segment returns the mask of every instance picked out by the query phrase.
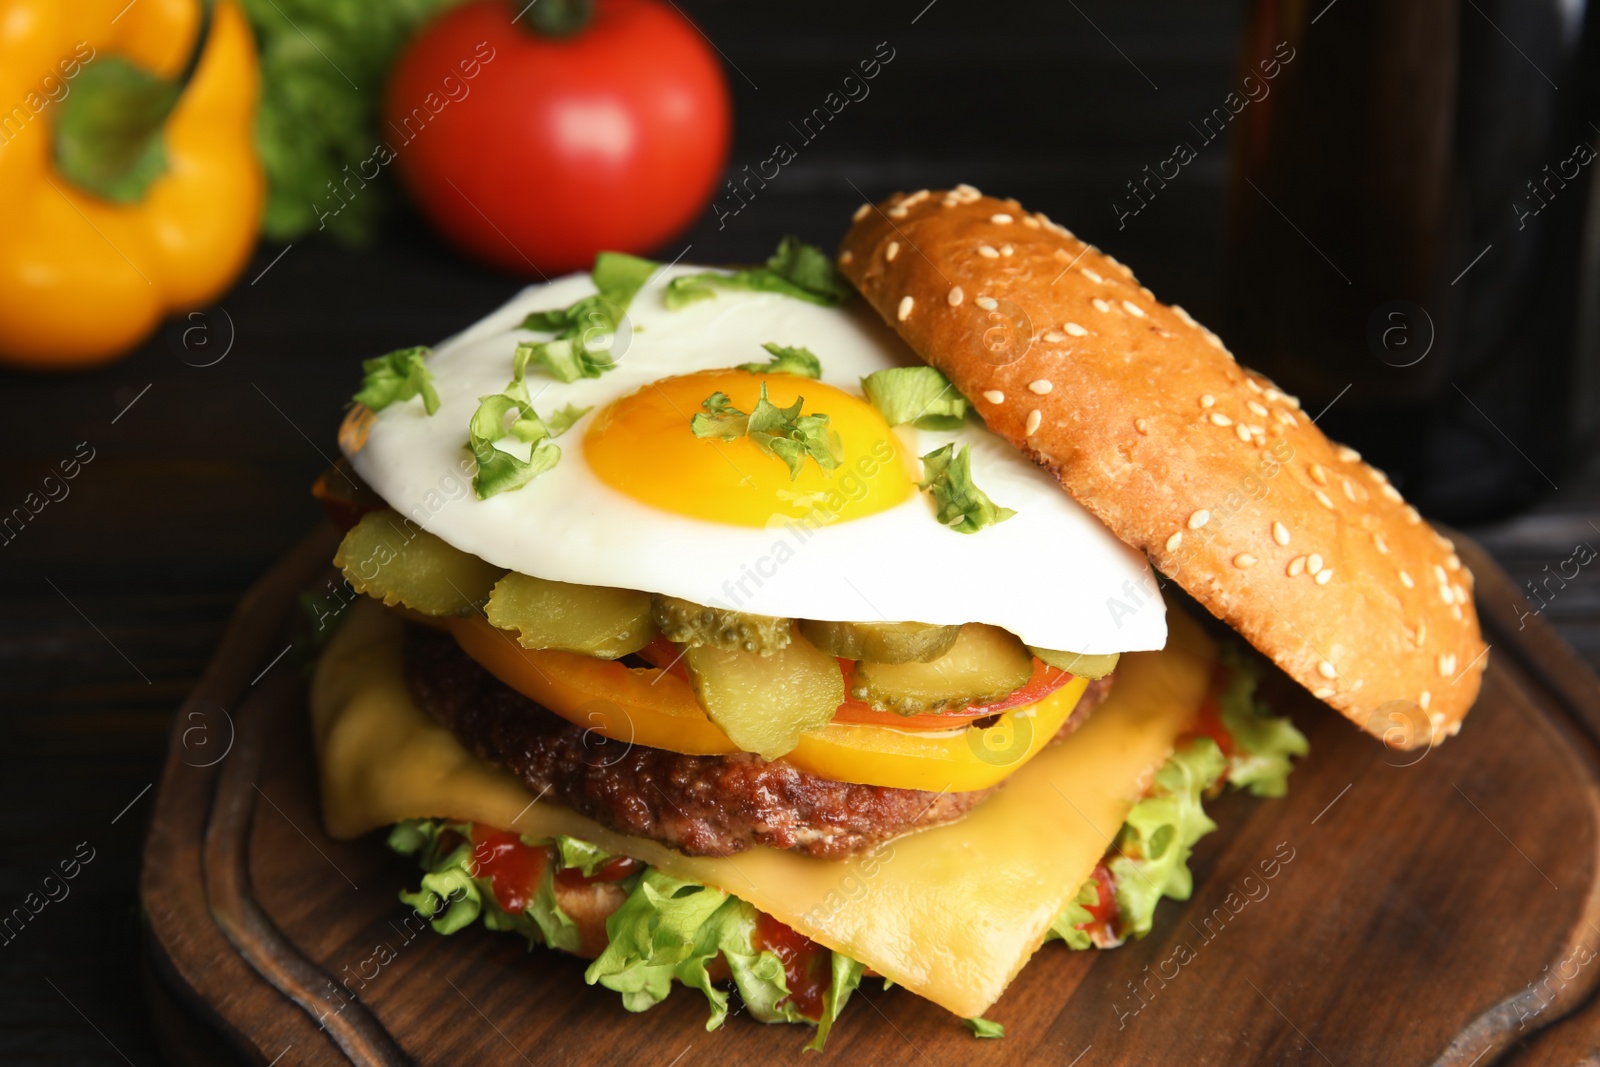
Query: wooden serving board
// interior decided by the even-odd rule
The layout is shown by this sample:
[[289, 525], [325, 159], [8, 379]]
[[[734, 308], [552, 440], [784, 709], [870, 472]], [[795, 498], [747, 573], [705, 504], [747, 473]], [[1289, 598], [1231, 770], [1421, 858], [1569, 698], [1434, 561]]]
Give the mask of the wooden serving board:
[[[1600, 1009], [1584, 1006], [1600, 980], [1600, 684], [1536, 616], [1519, 629], [1514, 588], [1480, 548], [1456, 538], [1478, 579], [1479, 610], [1493, 648], [1481, 698], [1460, 736], [1433, 752], [1390, 753], [1277, 674], [1264, 683], [1274, 709], [1291, 714], [1313, 743], [1281, 801], [1230, 793], [1208, 806], [1222, 827], [1197, 847], [1193, 899], [1161, 904], [1151, 936], [1113, 951], [1074, 953], [1047, 945], [988, 1015], [1007, 1027], [1004, 1041], [977, 1041], [949, 1014], [909, 993], [866, 981], [835, 1030], [823, 1057], [836, 1063], [1285, 1064], [1566, 1064], [1600, 1058]], [[169, 1053], [177, 1063], [215, 1063], [223, 1053], [260, 1064], [661, 1063], [759, 1064], [800, 1058], [807, 1031], [732, 1018], [721, 1031], [705, 1032], [703, 998], [682, 989], [644, 1015], [627, 1014], [615, 993], [583, 984], [584, 962], [477, 929], [445, 938], [409, 930], [396, 891], [415, 885], [417, 869], [385, 848], [381, 833], [342, 843], [321, 832], [301, 662], [289, 645], [299, 591], [320, 581], [337, 538], [322, 527], [262, 579], [242, 602], [206, 675], [177, 718], [145, 853], [140, 892], [149, 930], [148, 998]], [[341, 1009], [332, 984], [345, 978], [360, 997]]]

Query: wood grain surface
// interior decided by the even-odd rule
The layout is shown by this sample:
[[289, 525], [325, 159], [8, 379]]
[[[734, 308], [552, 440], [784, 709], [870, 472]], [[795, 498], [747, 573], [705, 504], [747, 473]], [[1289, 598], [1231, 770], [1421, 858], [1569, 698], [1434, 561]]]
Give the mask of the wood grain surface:
[[[1305, 729], [1313, 744], [1282, 801], [1230, 794], [1209, 806], [1222, 828], [1197, 847], [1193, 899], [1162, 904], [1150, 937], [1103, 954], [1045, 947], [988, 1015], [1007, 1026], [1004, 1041], [978, 1041], [940, 1008], [869, 980], [836, 1029], [824, 1056], [839, 1062], [898, 1063], [1442, 1063], [1575, 1063], [1600, 1046], [1600, 1012], [1578, 1010], [1600, 981], [1600, 765], [1595, 761], [1600, 699], [1594, 676], [1535, 618], [1518, 631], [1505, 577], [1474, 545], [1466, 544], [1493, 649], [1483, 697], [1461, 735], [1436, 751], [1389, 753], [1274, 674], [1265, 681], [1268, 699]], [[187, 1006], [154, 1016], [177, 1048], [195, 1025], [219, 1034], [243, 1061], [269, 1063], [292, 1050], [295, 1063], [672, 1062], [764, 1063], [799, 1056], [805, 1032], [736, 1018], [707, 1034], [700, 999], [680, 990], [651, 1012], [629, 1015], [614, 994], [582, 983], [583, 962], [475, 928], [446, 939], [402, 925], [409, 911], [395, 896], [418, 876], [375, 835], [339, 843], [321, 833], [301, 671], [280, 671], [257, 689], [248, 676], [285, 641], [295, 593], [324, 568], [332, 533], [321, 528], [255, 587], [240, 609], [211, 668], [174, 726], [140, 881], [158, 998]], [[235, 709], [207, 730], [234, 729], [227, 754], [182, 726], [213, 704]], [[332, 984], [345, 978], [360, 998], [342, 1009]], [[1275, 877], [1263, 878], [1261, 863], [1277, 858]]]

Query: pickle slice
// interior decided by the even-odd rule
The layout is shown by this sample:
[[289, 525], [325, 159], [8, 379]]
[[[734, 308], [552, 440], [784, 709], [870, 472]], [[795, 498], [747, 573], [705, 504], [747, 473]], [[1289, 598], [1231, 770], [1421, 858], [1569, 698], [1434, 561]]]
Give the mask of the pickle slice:
[[683, 657], [697, 698], [709, 717], [742, 750], [756, 753], [766, 760], [775, 760], [795, 748], [800, 734], [822, 728], [829, 722], [845, 698], [842, 672], [836, 659], [799, 636], [783, 648], [765, 655], [743, 650], [731, 651], [708, 645], [693, 646]]
[[1075, 676], [1093, 680], [1108, 676], [1116, 667], [1121, 653], [1089, 655], [1028, 646], [1030, 652], [1038, 659], [1050, 666], [1067, 671]]
[[680, 598], [658, 595], [653, 602], [653, 618], [664, 636], [676, 643], [694, 646], [705, 646], [727, 651], [742, 651], [770, 655], [787, 647], [791, 640], [792, 620], [744, 613], [700, 605]]
[[496, 627], [517, 631], [519, 644], [529, 649], [554, 649], [614, 660], [640, 649], [652, 641], [658, 632], [651, 616], [651, 595], [639, 591], [564, 583], [511, 572], [495, 585], [486, 610], [488, 621]]
[[817, 647], [836, 656], [852, 660], [866, 660], [889, 664], [931, 660], [943, 655], [954, 645], [960, 631], [959, 626], [907, 622], [895, 623], [853, 623], [804, 620], [799, 623], [800, 631]]
[[910, 714], [958, 710], [967, 706], [992, 702], [1026, 684], [1033, 672], [1032, 657], [1019, 639], [999, 627], [970, 623], [961, 627], [959, 635], [947, 654], [930, 661], [893, 664], [868, 661], [857, 663], [849, 696], [878, 710]]
[[431, 616], [471, 613], [488, 598], [496, 581], [507, 571], [453, 547], [390, 509], [366, 513], [346, 534], [333, 560], [356, 591], [381, 599], [388, 606], [400, 605]]

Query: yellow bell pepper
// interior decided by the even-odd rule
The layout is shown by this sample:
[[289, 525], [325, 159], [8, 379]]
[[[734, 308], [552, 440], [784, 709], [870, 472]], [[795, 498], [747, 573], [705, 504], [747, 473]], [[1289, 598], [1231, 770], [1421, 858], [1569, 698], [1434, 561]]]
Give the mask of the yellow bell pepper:
[[[502, 682], [570, 722], [594, 732], [597, 759], [633, 744], [698, 755], [730, 754], [740, 751], [701, 709], [687, 680], [676, 675], [559, 651], [523, 649], [509, 633], [496, 629], [479, 615], [426, 620], [449, 630], [465, 652]], [[783, 758], [793, 766], [831, 780], [939, 792], [967, 792], [995, 786], [1039, 753], [1066, 722], [1089, 682], [1076, 677], [1038, 703], [1005, 711], [985, 729], [915, 730], [837, 722], [801, 736], [798, 746]], [[604, 738], [619, 743], [609, 749]]]
[[58, 114], [83, 68], [114, 55], [161, 78], [175, 78], [185, 69], [202, 23], [199, 0], [0, 0], [0, 362], [37, 369], [82, 367], [105, 362], [142, 341], [169, 312], [213, 301], [241, 271], [254, 246], [264, 199], [264, 180], [254, 146], [254, 117], [259, 88], [258, 60], [248, 24], [236, 2], [217, 1], [199, 61], [163, 127], [166, 168], [133, 204], [113, 203], [73, 186], [55, 167], [53, 134]]

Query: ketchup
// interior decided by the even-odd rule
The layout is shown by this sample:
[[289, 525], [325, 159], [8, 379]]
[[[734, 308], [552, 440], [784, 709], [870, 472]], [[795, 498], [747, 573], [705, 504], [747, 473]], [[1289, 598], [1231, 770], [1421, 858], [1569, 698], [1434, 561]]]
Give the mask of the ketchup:
[[1077, 929], [1088, 931], [1093, 940], [1111, 942], [1116, 940], [1119, 911], [1115, 897], [1113, 878], [1106, 864], [1102, 861], [1093, 871], [1091, 879], [1097, 890], [1097, 901], [1093, 904], [1083, 905], [1093, 918], [1090, 922], [1078, 924]]
[[806, 1019], [819, 1020], [823, 1015], [825, 994], [831, 979], [831, 953], [825, 948], [765, 913], [758, 913], [752, 938], [753, 948], [772, 951], [783, 965], [789, 995], [778, 1001], [778, 1007], [790, 1002]]
[[645, 864], [638, 860], [625, 856], [614, 856], [597, 865], [593, 875], [584, 875], [581, 869], [575, 867], [559, 869], [555, 875], [555, 882], [564, 888], [575, 888], [603, 882], [612, 882], [621, 881], [632, 876], [644, 868]]
[[521, 841], [520, 835], [473, 822], [471, 826], [471, 837], [474, 847], [470, 871], [475, 877], [486, 877], [490, 880], [496, 901], [503, 910], [511, 914], [521, 914], [533, 900], [546, 867], [551, 862], [553, 851], [549, 846], [528, 846]]

